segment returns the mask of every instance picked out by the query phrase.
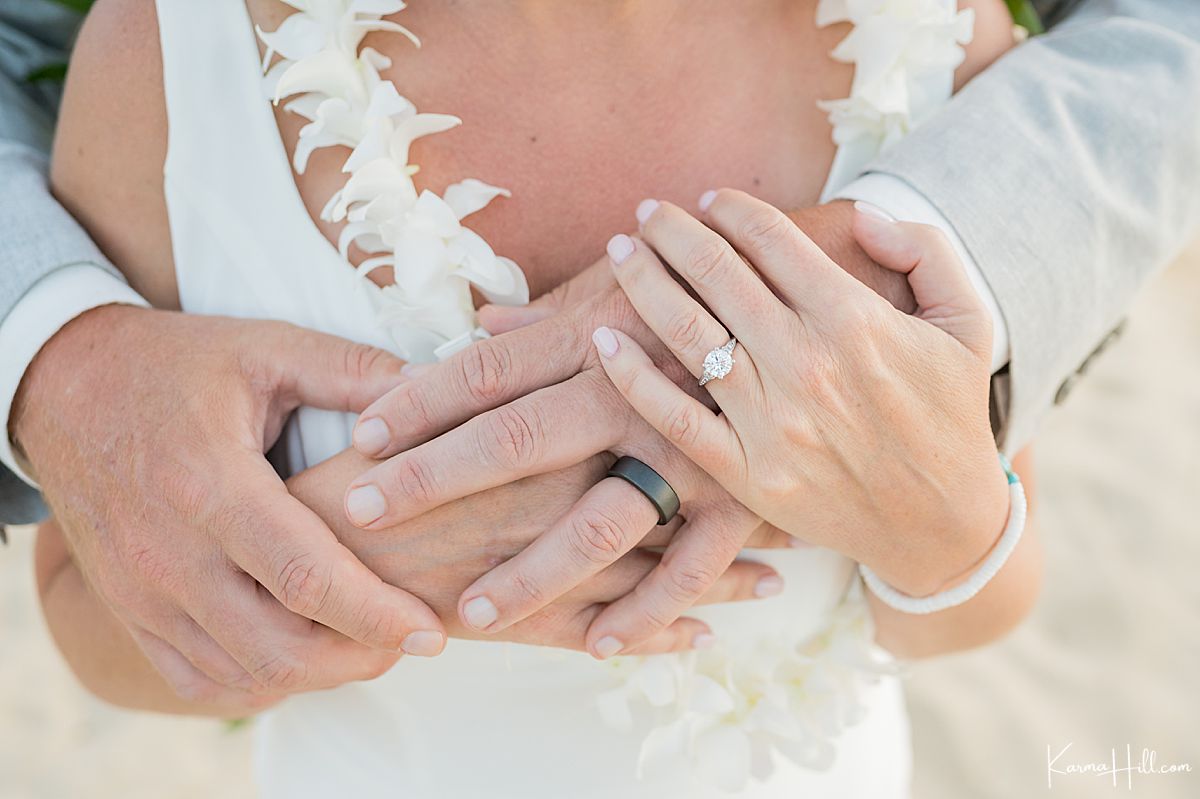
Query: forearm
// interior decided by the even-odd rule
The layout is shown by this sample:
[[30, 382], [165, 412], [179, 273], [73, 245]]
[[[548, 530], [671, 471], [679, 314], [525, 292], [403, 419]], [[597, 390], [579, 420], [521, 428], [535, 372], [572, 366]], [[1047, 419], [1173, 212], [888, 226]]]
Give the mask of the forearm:
[[204, 715], [233, 718], [257, 712], [244, 707], [212, 705], [185, 700], [176, 694], [140, 650], [128, 630], [90, 589], [73, 560], [59, 528], [52, 520], [39, 528], [36, 549], [36, 567], [39, 595], [47, 625], [64, 659], [85, 688], [103, 701], [124, 708], [173, 714]]
[[1014, 460], [1014, 468], [1022, 477], [1030, 503], [1030, 518], [1019, 544], [1001, 571], [971, 600], [957, 607], [929, 615], [906, 614], [889, 607], [868, 591], [869, 602], [875, 620], [877, 642], [896, 656], [904, 658], [922, 658], [977, 647], [997, 640], [1018, 625], [1030, 612], [1036, 600], [1042, 580], [1042, 549], [1032, 517], [1033, 507], [1031, 457], [1025, 452]]

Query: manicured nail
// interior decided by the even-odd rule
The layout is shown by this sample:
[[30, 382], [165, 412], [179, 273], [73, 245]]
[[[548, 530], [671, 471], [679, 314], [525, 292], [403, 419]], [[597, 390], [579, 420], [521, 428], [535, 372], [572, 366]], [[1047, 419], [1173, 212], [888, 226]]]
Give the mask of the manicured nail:
[[608, 254], [610, 258], [615, 265], [620, 265], [635, 251], [635, 245], [632, 239], [628, 236], [624, 234], [617, 234], [610, 239], [606, 248]]
[[606, 636], [597, 641], [595, 648], [595, 654], [602, 659], [607, 659], [619, 653], [624, 647], [623, 643], [618, 639], [612, 636]]
[[433, 368], [436, 364], [422, 363], [406, 363], [401, 369], [401, 374], [406, 377], [411, 378], [417, 377], [427, 372]]
[[701, 195], [698, 201], [698, 206], [701, 211], [705, 212], [708, 210], [715, 198], [717, 193], [715, 190], [708, 190]]
[[413, 632], [404, 638], [401, 648], [405, 654], [426, 657], [436, 656], [444, 648], [445, 638], [441, 632], [426, 630]]
[[374, 455], [384, 450], [390, 439], [390, 434], [386, 423], [378, 417], [374, 417], [364, 420], [360, 420], [353, 431], [353, 443], [356, 450], [365, 455]]
[[349, 492], [346, 498], [346, 509], [352, 521], [359, 525], [367, 525], [382, 517], [386, 511], [386, 501], [380, 489], [374, 485], [366, 485], [355, 488]]
[[855, 201], [854, 206], [857, 211], [866, 216], [889, 224], [897, 222], [897, 219], [887, 212], [877, 206], [860, 200], [861, 201]]
[[498, 617], [498, 612], [494, 604], [486, 597], [480, 596], [471, 600], [464, 605], [463, 612], [464, 619], [469, 626], [477, 630], [484, 630], [495, 622]]
[[699, 633], [693, 638], [692, 645], [694, 649], [701, 650], [711, 649], [715, 644], [717, 639], [715, 635], [711, 633]]
[[600, 327], [593, 332], [593, 340], [598, 350], [603, 357], [610, 358], [614, 356], [619, 350], [619, 342], [612, 330], [606, 327]]
[[754, 593], [757, 598], [765, 598], [777, 595], [782, 592], [784, 585], [782, 578], [774, 575], [760, 578], [755, 586]]
[[652, 199], [644, 199], [638, 206], [636, 210], [636, 217], [640, 225], [644, 224], [659, 206], [659, 201]]

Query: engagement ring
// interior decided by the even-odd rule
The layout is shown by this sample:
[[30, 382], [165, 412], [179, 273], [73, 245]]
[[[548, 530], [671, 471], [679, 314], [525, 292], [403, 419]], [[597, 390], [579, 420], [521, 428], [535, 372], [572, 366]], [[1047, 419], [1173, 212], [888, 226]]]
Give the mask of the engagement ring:
[[735, 362], [731, 355], [736, 345], [736, 338], [731, 338], [726, 344], [709, 352], [706, 356], [703, 363], [703, 372], [698, 385], [703, 386], [711, 380], [720, 380], [730, 373]]

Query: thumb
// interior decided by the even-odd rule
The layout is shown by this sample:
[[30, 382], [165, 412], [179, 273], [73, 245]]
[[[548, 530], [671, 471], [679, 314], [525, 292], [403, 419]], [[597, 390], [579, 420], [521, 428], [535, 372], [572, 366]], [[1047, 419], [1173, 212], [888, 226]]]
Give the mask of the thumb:
[[401, 369], [405, 362], [383, 349], [288, 324], [273, 323], [271, 329], [253, 342], [254, 352], [274, 375], [279, 392], [286, 404], [358, 413], [402, 381]]
[[853, 222], [854, 236], [864, 251], [882, 267], [906, 275], [918, 307], [915, 316], [948, 333], [975, 354], [990, 362], [992, 341], [991, 319], [951, 243], [940, 229], [927, 225], [899, 222], [877, 207], [860, 201], [855, 203], [856, 213]]
[[580, 273], [524, 306], [485, 305], [479, 309], [478, 318], [480, 325], [491, 334], [497, 335], [541, 321], [583, 301], [615, 283], [608, 259], [603, 258]]

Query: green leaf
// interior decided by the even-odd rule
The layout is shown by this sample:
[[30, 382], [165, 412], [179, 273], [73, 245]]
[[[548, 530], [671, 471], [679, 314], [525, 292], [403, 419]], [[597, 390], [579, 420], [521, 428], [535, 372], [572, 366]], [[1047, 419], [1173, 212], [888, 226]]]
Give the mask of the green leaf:
[[1045, 32], [1045, 28], [1037, 11], [1030, 0], [1005, 0], [1006, 4], [1015, 23], [1028, 31], [1030, 35], [1038, 35]]
[[67, 71], [67, 64], [63, 63], [56, 63], [47, 65], [33, 71], [26, 76], [26, 81], [31, 83], [41, 81], [64, 81]]
[[66, 7], [81, 14], [86, 14], [94, 4], [94, 0], [53, 0], [51, 1]]
[[237, 718], [224, 720], [223, 725], [225, 729], [226, 733], [232, 733], [249, 725], [253, 719], [250, 718]]

